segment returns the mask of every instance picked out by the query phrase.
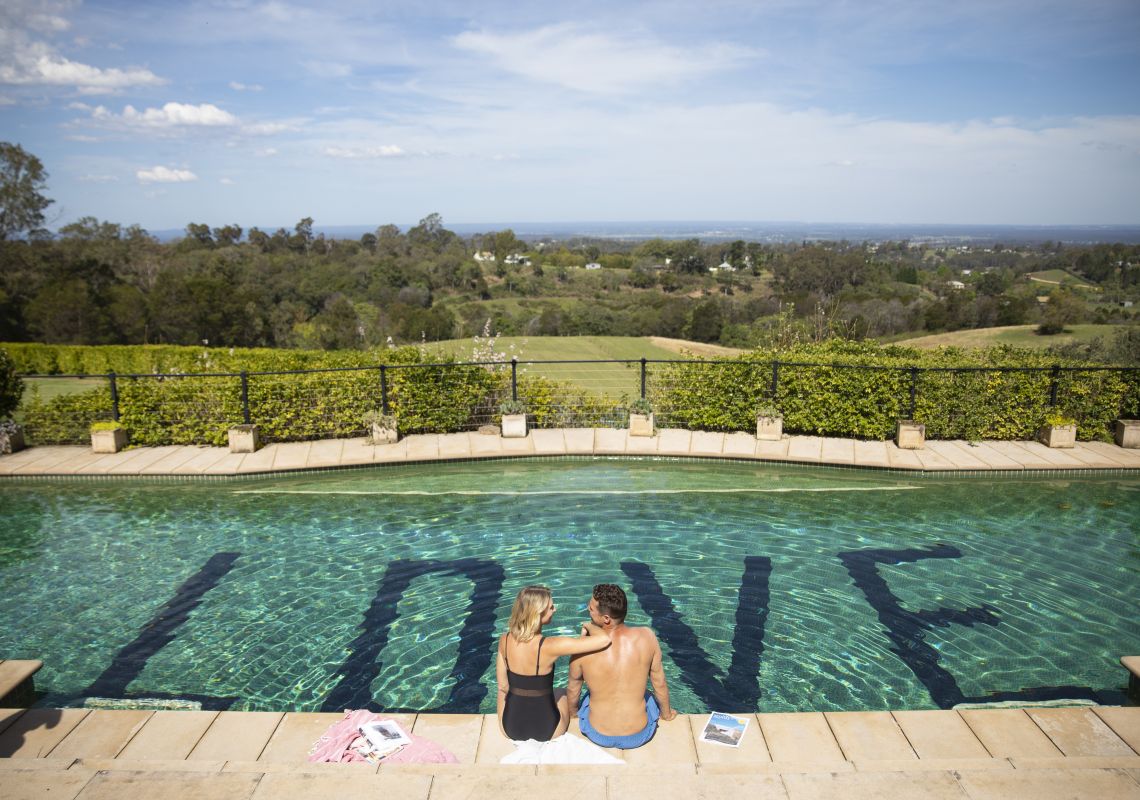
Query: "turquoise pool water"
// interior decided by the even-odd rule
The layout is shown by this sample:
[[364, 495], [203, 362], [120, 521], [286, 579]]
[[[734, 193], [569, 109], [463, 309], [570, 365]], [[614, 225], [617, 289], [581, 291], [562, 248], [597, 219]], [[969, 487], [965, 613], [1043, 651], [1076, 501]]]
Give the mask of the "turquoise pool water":
[[572, 632], [594, 582], [619, 582], [629, 592], [632, 624], [652, 624], [661, 637], [674, 704], [682, 711], [920, 709], [966, 702], [1086, 697], [1119, 702], [1125, 679], [1117, 657], [1140, 652], [1136, 599], [1140, 566], [1140, 477], [934, 478], [870, 471], [801, 469], [760, 464], [618, 460], [562, 460], [414, 466], [229, 482], [0, 482], [0, 657], [43, 659], [37, 682], [43, 705], [77, 704], [89, 697], [182, 698], [231, 709], [329, 710], [347, 707], [490, 712], [494, 710], [493, 638], [504, 626], [515, 591], [533, 581], [551, 585], [559, 608], [554, 624]]

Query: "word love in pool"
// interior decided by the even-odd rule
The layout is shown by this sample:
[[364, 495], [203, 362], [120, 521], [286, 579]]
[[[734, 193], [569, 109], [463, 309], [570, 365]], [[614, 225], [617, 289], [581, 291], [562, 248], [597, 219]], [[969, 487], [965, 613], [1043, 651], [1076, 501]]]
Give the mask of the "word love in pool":
[[[399, 560], [390, 563], [355, 638], [348, 646], [349, 655], [336, 671], [337, 682], [324, 701], [321, 709], [368, 708], [387, 711], [477, 712], [488, 691], [481, 679], [491, 665], [496, 618], [504, 577], [501, 565], [491, 560], [469, 558], [454, 560]], [[772, 562], [767, 556], [746, 556], [738, 598], [730, 664], [727, 673], [714, 664], [655, 577], [652, 567], [639, 561], [622, 561], [621, 568], [678, 670], [681, 679], [708, 708], [758, 709], [763, 692], [759, 682], [765, 627], [769, 611]], [[906, 610], [878, 571], [879, 564], [895, 565], [929, 559], [960, 558], [962, 553], [952, 546], [938, 545], [924, 549], [869, 549], [836, 554], [886, 629], [891, 651], [914, 673], [941, 709], [962, 703], [1097, 698], [1092, 688], [1072, 686], [1041, 687], [966, 697], [953, 675], [941, 665], [938, 650], [925, 642], [926, 632], [935, 627], [1000, 623], [995, 609], [987, 605], [962, 609]], [[459, 652], [450, 674], [454, 682], [448, 701], [433, 709], [408, 709], [378, 705], [368, 689], [382, 671], [381, 656], [398, 616], [398, 603], [414, 579], [430, 575], [456, 575], [468, 579], [473, 586], [460, 636]], [[83, 694], [95, 696], [131, 698], [127, 686], [142, 673], [149, 658], [171, 642], [202, 598], [230, 572], [241, 553], [218, 553], [184, 583], [131, 643], [121, 649], [108, 667]], [[225, 709], [237, 698], [193, 695], [206, 709]]]

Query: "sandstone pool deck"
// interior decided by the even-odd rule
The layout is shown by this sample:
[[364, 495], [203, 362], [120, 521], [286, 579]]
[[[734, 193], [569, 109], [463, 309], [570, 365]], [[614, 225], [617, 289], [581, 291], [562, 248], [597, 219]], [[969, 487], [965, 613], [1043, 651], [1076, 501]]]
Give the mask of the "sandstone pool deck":
[[394, 444], [372, 445], [365, 439], [341, 439], [271, 444], [251, 454], [236, 454], [223, 447], [183, 446], [141, 447], [104, 455], [93, 453], [88, 446], [38, 446], [0, 457], [0, 477], [47, 476], [237, 476], [390, 464], [496, 458], [580, 456], [616, 456], [722, 458], [828, 466], [876, 468], [928, 473], [945, 472], [971, 473], [1003, 471], [1140, 470], [1140, 449], [1125, 449], [1104, 442], [1079, 442], [1073, 449], [1051, 449], [1037, 442], [989, 441], [928, 441], [922, 450], [903, 450], [891, 442], [787, 435], [778, 441], [759, 441], [749, 433], [725, 433], [664, 429], [652, 437], [630, 437], [627, 430], [603, 429], [536, 429], [521, 439], [508, 439], [476, 433], [411, 435]]
[[[647, 747], [617, 754], [625, 763], [611, 766], [506, 766], [498, 762], [513, 747], [503, 738], [493, 715], [392, 714], [418, 733], [443, 744], [459, 757], [458, 765], [349, 765], [308, 763], [305, 756], [316, 739], [341, 714], [307, 713], [56, 709], [0, 709], [0, 800], [46, 797], [85, 800], [380, 797], [431, 800], [478, 798], [509, 800], [712, 798], [974, 799], [1140, 798], [1140, 707], [1097, 707], [755, 714], [739, 750], [697, 742], [705, 715], [684, 716], [663, 725]], [[901, 450], [892, 443], [800, 436], [764, 443], [750, 435], [663, 430], [650, 439], [632, 438], [622, 429], [534, 430], [523, 440], [470, 433], [410, 436], [393, 445], [374, 446], [361, 439], [274, 444], [251, 454], [230, 454], [226, 448], [186, 446], [138, 448], [101, 456], [84, 446], [43, 446], [0, 457], [0, 478], [152, 476], [226, 477], [387, 464], [491, 458], [626, 455], [739, 459], [941, 473], [1009, 473], [1140, 470], [1140, 452], [1094, 442], [1056, 451], [1034, 442], [928, 442], [925, 450]]]

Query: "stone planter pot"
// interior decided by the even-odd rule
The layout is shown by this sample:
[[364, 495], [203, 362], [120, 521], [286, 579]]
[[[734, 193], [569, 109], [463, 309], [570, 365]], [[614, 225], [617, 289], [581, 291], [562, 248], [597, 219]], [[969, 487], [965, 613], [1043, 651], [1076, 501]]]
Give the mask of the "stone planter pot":
[[9, 432], [0, 431], [0, 454], [9, 454], [17, 452], [25, 448], [26, 445], [22, 428], [18, 426], [13, 431]]
[[655, 417], [652, 413], [647, 415], [630, 413], [629, 418], [629, 435], [633, 436], [648, 437], [654, 435], [655, 425]]
[[127, 431], [124, 427], [112, 430], [91, 430], [92, 452], [97, 453], [117, 453], [126, 446], [128, 438]]
[[756, 433], [756, 439], [763, 441], [779, 441], [782, 437], [782, 416], [757, 416]]
[[502, 414], [501, 431], [502, 438], [525, 438], [527, 435], [527, 414]]
[[1140, 420], [1116, 420], [1115, 425], [1115, 441], [1118, 446], [1123, 448], [1136, 449], [1140, 448]]
[[260, 448], [259, 430], [257, 425], [243, 425], [231, 426], [228, 430], [228, 441], [230, 453], [254, 453]]
[[398, 441], [398, 433], [396, 427], [387, 426], [380, 423], [372, 423], [370, 433], [370, 443], [374, 445], [392, 444]]
[[1044, 425], [1039, 429], [1038, 438], [1040, 442], [1051, 448], [1071, 448], [1075, 447], [1077, 427], [1075, 423], [1067, 425]]
[[925, 425], [909, 420], [900, 420], [897, 425], [895, 441], [898, 448], [912, 450], [923, 449], [925, 445]]

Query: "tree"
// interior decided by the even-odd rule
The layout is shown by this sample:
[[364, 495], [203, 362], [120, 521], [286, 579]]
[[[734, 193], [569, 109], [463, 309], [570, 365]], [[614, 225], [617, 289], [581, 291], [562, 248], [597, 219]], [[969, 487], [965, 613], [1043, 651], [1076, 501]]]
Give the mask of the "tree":
[[14, 363], [6, 351], [0, 349], [0, 420], [7, 419], [18, 406], [24, 390], [24, 385], [16, 370]]
[[1042, 316], [1042, 320], [1037, 330], [1040, 335], [1051, 335], [1062, 333], [1067, 325], [1074, 323], [1082, 319], [1087, 311], [1087, 305], [1083, 298], [1069, 290], [1058, 288], [1051, 292]]
[[25, 232], [32, 232], [42, 227], [44, 220], [43, 210], [53, 202], [42, 194], [47, 176], [39, 159], [17, 145], [0, 141], [0, 241], [5, 241]]

